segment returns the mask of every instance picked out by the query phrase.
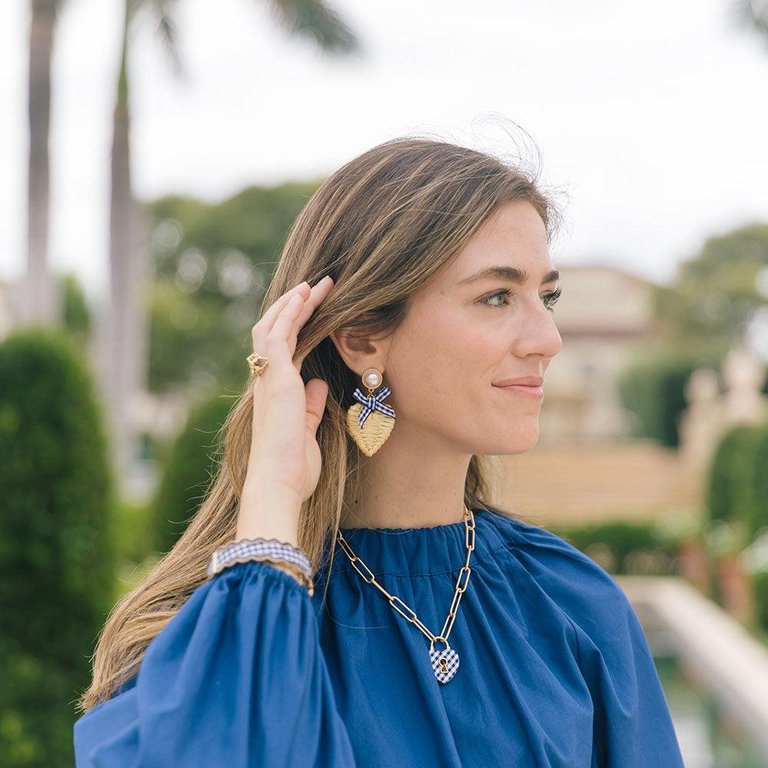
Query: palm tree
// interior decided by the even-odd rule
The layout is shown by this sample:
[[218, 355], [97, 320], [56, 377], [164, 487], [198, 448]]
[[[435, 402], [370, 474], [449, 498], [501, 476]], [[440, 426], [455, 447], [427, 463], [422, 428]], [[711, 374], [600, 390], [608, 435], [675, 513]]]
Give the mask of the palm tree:
[[[120, 63], [113, 123], [110, 222], [110, 303], [100, 326], [101, 340], [98, 354], [103, 391], [111, 425], [117, 476], [123, 488], [131, 465], [131, 456], [137, 441], [132, 415], [137, 399], [145, 387], [147, 362], [147, 321], [145, 287], [149, 266], [144, 237], [146, 227], [132, 194], [130, 160], [130, 84], [127, 64], [130, 47], [130, 35], [134, 20], [140, 11], [151, 14], [162, 42], [176, 71], [181, 69], [176, 49], [174, 12], [179, 0], [124, 0]], [[323, 51], [333, 54], [345, 54], [360, 50], [359, 42], [344, 21], [321, 0], [265, 0], [279, 24], [292, 35], [311, 38]]]
[[49, 324], [60, 321], [59, 295], [55, 288], [48, 264], [49, 204], [50, 190], [49, 145], [51, 60], [57, 14], [62, 0], [31, 0], [31, 17], [29, 37], [28, 104], [29, 132], [27, 229], [27, 273], [21, 287], [17, 315], [20, 322]]

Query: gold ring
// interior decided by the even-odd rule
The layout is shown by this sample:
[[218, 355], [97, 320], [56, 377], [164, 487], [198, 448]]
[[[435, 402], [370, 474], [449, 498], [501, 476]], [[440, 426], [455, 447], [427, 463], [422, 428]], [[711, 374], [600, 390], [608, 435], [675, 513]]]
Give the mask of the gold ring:
[[268, 359], [256, 353], [253, 353], [246, 358], [252, 375], [255, 376], [260, 376], [269, 363]]

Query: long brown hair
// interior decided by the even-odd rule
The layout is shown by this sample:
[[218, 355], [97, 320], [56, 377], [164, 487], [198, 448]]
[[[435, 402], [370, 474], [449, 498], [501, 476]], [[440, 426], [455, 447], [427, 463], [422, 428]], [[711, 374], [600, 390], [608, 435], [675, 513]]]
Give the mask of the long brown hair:
[[[361, 455], [345, 429], [345, 414], [360, 379], [345, 366], [328, 334], [339, 328], [378, 335], [394, 331], [407, 315], [410, 298], [456, 255], [501, 203], [522, 199], [530, 202], [542, 217], [550, 242], [560, 216], [551, 196], [540, 188], [535, 173], [487, 153], [432, 138], [404, 137], [386, 141], [343, 165], [316, 190], [293, 224], [262, 306], [262, 312], [286, 291], [306, 278], [311, 285], [328, 273], [334, 278], [334, 288], [299, 332], [296, 356], [306, 355], [301, 374], [305, 383], [316, 376], [329, 384], [326, 410], [317, 433], [323, 467], [317, 488], [301, 509], [298, 540], [318, 572], [329, 535], [334, 541], [346, 496], [355, 491]], [[239, 498], [244, 480], [251, 439], [252, 391], [247, 384], [222, 427], [224, 456], [203, 502], [183, 535], [140, 585], [118, 602], [105, 625], [96, 648], [92, 682], [78, 703], [83, 712], [105, 700], [137, 672], [147, 647], [197, 587], [205, 581], [208, 561], [215, 549], [234, 539]], [[463, 495], [466, 506], [488, 506], [488, 468], [482, 456], [471, 457]]]

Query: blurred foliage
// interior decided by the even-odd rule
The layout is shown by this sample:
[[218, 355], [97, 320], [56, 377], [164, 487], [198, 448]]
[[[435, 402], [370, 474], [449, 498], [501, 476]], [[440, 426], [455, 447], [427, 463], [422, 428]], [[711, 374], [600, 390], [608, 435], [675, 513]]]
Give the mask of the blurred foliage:
[[77, 278], [72, 272], [61, 277], [61, 288], [63, 296], [63, 326], [79, 344], [85, 345], [90, 338], [92, 327], [91, 315], [85, 295]]
[[757, 625], [763, 632], [768, 633], [768, 505], [766, 501], [768, 489], [768, 425], [736, 425], [725, 433], [716, 447], [709, 469], [706, 492], [707, 511], [710, 524], [707, 538], [709, 549], [717, 559], [734, 555], [739, 556], [746, 571], [750, 576], [755, 604]]
[[766, 634], [766, 642], [768, 642], [768, 570], [753, 573], [752, 580], [753, 597], [755, 602], [756, 616], [755, 615], [756, 622], [761, 631]]
[[[623, 372], [619, 380], [619, 395], [622, 405], [635, 416], [635, 436], [653, 438], [666, 447], [679, 446], [679, 418], [687, 406], [685, 387], [690, 374], [699, 366], [719, 369], [729, 349], [738, 345], [749, 346], [755, 323], [768, 317], [768, 225], [754, 224], [706, 240], [702, 250], [694, 258], [680, 263], [673, 283], [668, 286], [656, 286], [653, 290], [653, 310], [655, 319], [662, 331], [663, 341], [654, 348], [639, 352], [637, 360]], [[768, 393], [768, 375], [761, 388]]]
[[0, 467], [0, 616], [0, 755], [13, 766], [61, 766], [73, 764], [71, 732], [75, 719], [74, 701], [90, 679], [89, 658], [111, 602], [112, 566], [109, 525], [113, 502], [113, 481], [106, 459], [107, 445], [92, 382], [73, 340], [63, 331], [33, 329], [13, 334], [0, 344]]
[[747, 528], [749, 533], [754, 536], [761, 530], [768, 527], [768, 426], [763, 426], [756, 441], [754, 448], [753, 459], [751, 463], [751, 475], [749, 479], [749, 484], [751, 491], [751, 495], [749, 504], [750, 510], [746, 515]]
[[161, 483], [155, 500], [153, 513], [154, 547], [159, 553], [165, 553], [174, 545], [199, 507], [214, 476], [223, 454], [223, 445], [217, 441], [218, 434], [236, 400], [230, 397], [217, 395], [197, 405], [190, 414], [186, 426], [175, 442], [165, 466]]
[[320, 182], [293, 182], [274, 187], [251, 187], [220, 203], [209, 205], [191, 198], [167, 197], [152, 203], [149, 208], [152, 229], [150, 243], [156, 274], [150, 298], [151, 324], [149, 388], [157, 393], [173, 386], [190, 386], [195, 392], [213, 387], [241, 389], [248, 371], [244, 359], [252, 349], [250, 330], [259, 318], [264, 293], [269, 284], [289, 229]]
[[113, 543], [115, 554], [116, 571], [113, 585], [112, 604], [116, 603], [127, 593], [137, 586], [156, 564], [159, 558], [154, 550], [152, 508], [151, 503], [131, 503], [123, 501], [116, 506], [113, 528]]
[[751, 425], [736, 425], [727, 431], [719, 441], [713, 455], [707, 477], [707, 487], [706, 492], [708, 516], [711, 521], [720, 520], [728, 522], [749, 521], [750, 526], [758, 519], [765, 503], [765, 497], [759, 497], [753, 484], [756, 477], [765, 473], [765, 465], [757, 467], [756, 462], [758, 445], [766, 440], [766, 427]]
[[727, 350], [711, 344], [690, 343], [684, 349], [659, 347], [639, 353], [637, 361], [625, 369], [619, 377], [618, 390], [621, 405], [635, 415], [634, 437], [653, 438], [664, 446], [677, 447], [680, 441], [679, 430], [679, 418], [686, 408], [685, 387], [692, 372], [699, 367], [719, 368]]
[[137, 565], [154, 554], [152, 532], [151, 505], [147, 503], [138, 503], [122, 500], [117, 504], [112, 528], [113, 534], [113, 546], [118, 567]]
[[768, 50], [768, 3], [764, 0], [732, 0], [729, 9], [730, 14], [737, 24], [746, 28], [754, 32], [761, 37], [764, 44]]
[[680, 263], [673, 284], [667, 287], [659, 287], [654, 293], [654, 314], [668, 333], [680, 338], [705, 340], [729, 347], [744, 343], [749, 324], [755, 313], [768, 307], [768, 287], [765, 269], [768, 265], [768, 224], [753, 224], [707, 239], [700, 253], [694, 258]]

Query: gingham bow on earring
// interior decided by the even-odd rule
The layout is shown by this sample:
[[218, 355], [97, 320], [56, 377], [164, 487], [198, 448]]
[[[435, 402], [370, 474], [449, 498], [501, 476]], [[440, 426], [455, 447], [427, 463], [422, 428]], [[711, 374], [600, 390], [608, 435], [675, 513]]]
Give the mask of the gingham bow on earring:
[[365, 396], [358, 387], [354, 392], [353, 395], [363, 406], [359, 414], [358, 421], [361, 428], [364, 426], [365, 421], [371, 413], [375, 410], [394, 418], [395, 414], [394, 410], [388, 405], [383, 402], [391, 392], [390, 388], [385, 385], [378, 393]]

